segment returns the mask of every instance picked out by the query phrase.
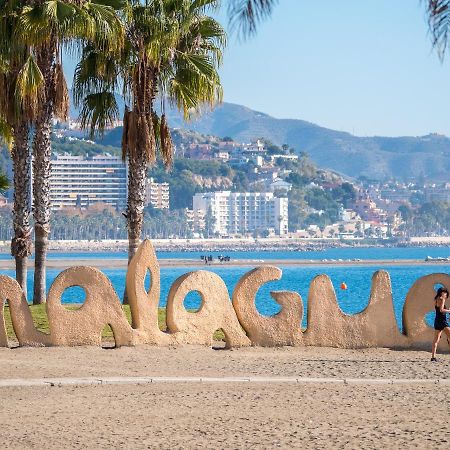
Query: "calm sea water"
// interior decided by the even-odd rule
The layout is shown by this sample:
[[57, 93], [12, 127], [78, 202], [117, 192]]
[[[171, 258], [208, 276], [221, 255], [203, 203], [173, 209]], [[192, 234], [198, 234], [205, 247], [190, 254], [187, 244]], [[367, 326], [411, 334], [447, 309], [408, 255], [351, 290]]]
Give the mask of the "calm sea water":
[[[321, 251], [243, 251], [205, 252], [157, 252], [158, 259], [184, 259], [199, 260], [201, 255], [210, 254], [217, 258], [220, 254], [229, 256], [235, 260], [245, 259], [248, 260], [268, 260], [272, 259], [283, 260], [321, 260], [325, 259], [332, 260], [372, 259], [377, 260], [410, 259], [416, 259], [423, 260], [426, 256], [437, 257], [450, 257], [450, 246], [439, 246], [435, 247], [411, 247], [387, 248], [381, 247], [363, 248], [359, 247], [341, 248], [332, 248]], [[86, 259], [95, 258], [108, 260], [111, 259], [126, 259], [128, 255], [124, 252], [89, 252], [51, 253], [47, 256], [51, 259]], [[0, 259], [4, 260], [11, 259], [10, 254], [2, 253]]]
[[[318, 267], [280, 266], [283, 271], [282, 280], [263, 285], [257, 294], [256, 305], [261, 314], [272, 315], [279, 311], [279, 307], [270, 296], [270, 291], [277, 290], [285, 290], [298, 292], [302, 297], [305, 308], [303, 326], [306, 326], [306, 310], [309, 287], [311, 281], [317, 275], [325, 273], [330, 277], [334, 285], [340, 307], [346, 314], [356, 314], [365, 308], [368, 302], [371, 288], [371, 279], [374, 272], [381, 269], [388, 271], [391, 278], [393, 293], [394, 308], [399, 328], [401, 328], [401, 316], [403, 304], [407, 293], [414, 282], [420, 277], [433, 273], [449, 273], [449, 265], [437, 265], [429, 266], [425, 264], [417, 266], [405, 265], [395, 265], [336, 267], [331, 264]], [[165, 307], [170, 286], [180, 276], [190, 271], [189, 268], [177, 267], [173, 268], [163, 267], [161, 271], [161, 293], [160, 306]], [[237, 282], [249, 269], [241, 267], [209, 267], [205, 268], [216, 273], [223, 279], [227, 286], [231, 297], [232, 292]], [[102, 270], [110, 279], [120, 298], [124, 292], [126, 271], [122, 269], [106, 269]], [[62, 297], [62, 303], [81, 303], [84, 299], [84, 289], [77, 287], [73, 287], [65, 291]], [[192, 292], [185, 298], [185, 308], [196, 309], [200, 306], [200, 297], [198, 293]], [[58, 269], [47, 269], [48, 289], [60, 270]], [[32, 271], [29, 271], [28, 286], [29, 296], [32, 291]], [[339, 288], [342, 281], [347, 284], [348, 290], [344, 291]], [[14, 272], [10, 270], [0, 273], [14, 277]], [[430, 312], [434, 305], [432, 299], [423, 299], [430, 302]]]

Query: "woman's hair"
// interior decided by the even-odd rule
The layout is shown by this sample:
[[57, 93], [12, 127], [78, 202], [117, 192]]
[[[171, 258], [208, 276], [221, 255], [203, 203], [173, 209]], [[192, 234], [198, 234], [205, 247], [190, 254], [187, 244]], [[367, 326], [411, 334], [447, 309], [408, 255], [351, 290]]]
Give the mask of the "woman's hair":
[[436, 293], [435, 300], [436, 300], [440, 297], [442, 293], [446, 293], [447, 295], [447, 299], [449, 296], [449, 291], [444, 287], [439, 287]]

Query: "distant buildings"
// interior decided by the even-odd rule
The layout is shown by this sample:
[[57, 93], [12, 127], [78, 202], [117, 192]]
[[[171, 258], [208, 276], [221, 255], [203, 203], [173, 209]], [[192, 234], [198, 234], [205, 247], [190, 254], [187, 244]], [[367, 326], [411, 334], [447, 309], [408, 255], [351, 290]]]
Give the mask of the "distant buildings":
[[193, 210], [201, 210], [205, 212], [205, 221], [208, 214], [212, 216], [214, 233], [224, 236], [228, 235], [253, 233], [254, 232], [268, 232], [273, 231], [278, 235], [286, 235], [288, 231], [288, 198], [276, 198], [272, 192], [257, 193], [235, 193], [228, 191], [221, 191], [219, 192], [197, 193], [193, 198]]
[[426, 201], [431, 202], [445, 202], [450, 203], [450, 183], [444, 183], [443, 185], [437, 186], [433, 185], [425, 188], [424, 192]]
[[169, 209], [170, 191], [168, 183], [159, 183], [155, 182], [153, 178], [147, 179], [146, 194], [146, 205], [151, 205], [155, 209]]
[[54, 154], [52, 158], [50, 181], [50, 201], [52, 210], [70, 207], [86, 207], [99, 202], [109, 204], [118, 209], [125, 208], [127, 201], [127, 167], [120, 158], [108, 154], [95, 156], [88, 158], [82, 156], [62, 155]]
[[360, 191], [357, 195], [355, 200], [351, 208], [365, 221], [369, 221], [379, 223], [385, 222], [387, 217], [387, 213], [383, 210], [377, 207], [376, 203], [370, 198], [369, 194], [365, 191]]
[[[262, 165], [264, 158], [267, 154], [263, 141], [257, 140], [256, 142], [250, 143], [240, 143], [224, 141], [216, 143], [193, 143], [188, 146], [184, 153], [184, 158], [199, 160], [215, 160], [225, 162], [229, 162], [235, 165], [240, 165], [245, 164], [251, 161], [258, 166]], [[297, 157], [293, 156], [277, 155], [282, 157], [286, 157], [290, 159], [296, 159]]]
[[[79, 207], [84, 208], [96, 203], [104, 203], [109, 204], [118, 209], [125, 209], [127, 202], [127, 165], [123, 163], [122, 159], [108, 154], [89, 157], [53, 154], [50, 181], [50, 196], [51, 208], [55, 210], [70, 207]], [[150, 205], [156, 209], [169, 209], [170, 192], [168, 183], [157, 183], [151, 177], [146, 183], [146, 205]]]
[[206, 211], [199, 209], [195, 210], [195, 209], [191, 210], [186, 207], [185, 212], [186, 220], [191, 230], [195, 233], [199, 233], [205, 230], [206, 225], [205, 221]]
[[296, 161], [299, 159], [297, 155], [289, 154], [277, 154], [273, 155], [270, 155], [269, 158], [272, 163], [278, 160], [292, 161]]
[[381, 199], [386, 200], [397, 203], [409, 203], [411, 195], [411, 191], [407, 190], [409, 189], [401, 188], [394, 189], [390, 188], [392, 189], [385, 189], [381, 190], [380, 195]]
[[282, 191], [286, 192], [285, 193], [289, 192], [292, 188], [292, 184], [288, 182], [287, 182], [280, 178], [276, 178], [273, 182], [270, 183], [268, 187], [271, 192]]
[[340, 212], [340, 218], [342, 222], [349, 222], [353, 221], [358, 220], [359, 216], [358, 215], [354, 210], [350, 209], [341, 209]]

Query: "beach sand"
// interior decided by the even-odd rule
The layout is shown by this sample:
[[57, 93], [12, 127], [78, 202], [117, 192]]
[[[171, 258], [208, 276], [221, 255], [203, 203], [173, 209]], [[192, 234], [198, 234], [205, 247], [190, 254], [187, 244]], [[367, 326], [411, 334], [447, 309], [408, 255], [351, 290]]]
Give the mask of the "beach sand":
[[450, 438], [447, 421], [450, 403], [448, 399], [449, 385], [420, 383], [421, 379], [450, 379], [450, 354], [441, 354], [439, 363], [431, 363], [427, 351], [398, 351], [391, 349], [348, 350], [325, 348], [248, 348], [233, 350], [215, 350], [203, 347], [160, 348], [147, 346], [133, 348], [107, 349], [89, 347], [71, 348], [32, 348], [0, 349], [0, 379], [50, 377], [139, 376], [231, 376], [349, 378], [408, 378], [419, 382], [388, 385], [365, 384], [355, 385], [315, 383], [305, 384], [273, 383], [185, 383], [48, 387], [0, 387], [1, 449], [43, 448], [50, 449], [73, 448], [303, 448], [449, 448]]

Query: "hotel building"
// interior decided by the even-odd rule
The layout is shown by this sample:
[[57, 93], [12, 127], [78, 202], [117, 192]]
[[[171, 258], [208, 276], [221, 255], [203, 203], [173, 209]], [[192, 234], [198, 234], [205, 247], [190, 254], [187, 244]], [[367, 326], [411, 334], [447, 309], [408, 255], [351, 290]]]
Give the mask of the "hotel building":
[[204, 230], [206, 226], [205, 219], [206, 212], [203, 210], [191, 210], [186, 207], [185, 212], [186, 221], [190, 227], [191, 231], [196, 232], [200, 232]]
[[109, 204], [118, 209], [126, 208], [127, 198], [127, 167], [120, 158], [107, 154], [90, 157], [54, 154], [51, 163], [50, 190], [50, 201], [52, 210], [70, 207], [87, 207], [92, 204], [101, 202]]
[[214, 232], [222, 236], [227, 235], [252, 233], [256, 231], [261, 232], [272, 230], [279, 235], [286, 235], [288, 231], [288, 198], [276, 198], [272, 192], [258, 193], [235, 193], [228, 191], [219, 191], [221, 192], [197, 193], [193, 198], [193, 209], [206, 211], [210, 210], [214, 220]]
[[169, 209], [170, 192], [168, 183], [156, 183], [153, 178], [147, 179], [146, 194], [146, 205], [150, 205], [156, 209]]

